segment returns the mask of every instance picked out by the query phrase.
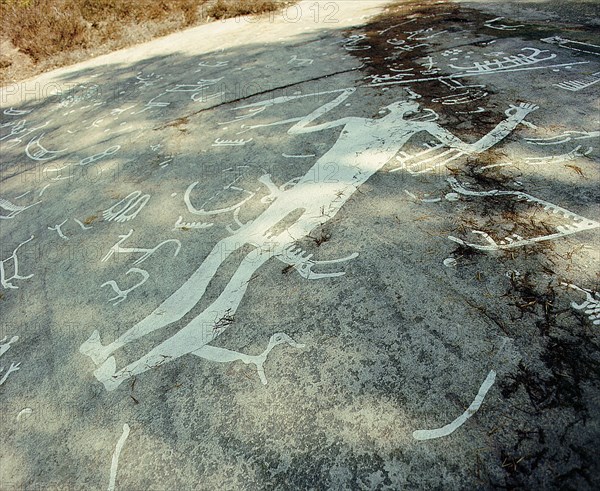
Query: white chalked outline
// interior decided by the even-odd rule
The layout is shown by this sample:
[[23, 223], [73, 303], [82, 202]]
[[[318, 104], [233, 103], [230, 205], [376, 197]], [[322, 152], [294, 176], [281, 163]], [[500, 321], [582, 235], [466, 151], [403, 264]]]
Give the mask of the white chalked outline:
[[460, 416], [450, 423], [440, 428], [429, 430], [415, 430], [412, 435], [415, 440], [428, 440], [448, 436], [467, 421], [470, 417], [478, 411], [487, 393], [495, 381], [496, 375], [495, 370], [491, 370], [482, 384], [477, 395], [467, 410]]

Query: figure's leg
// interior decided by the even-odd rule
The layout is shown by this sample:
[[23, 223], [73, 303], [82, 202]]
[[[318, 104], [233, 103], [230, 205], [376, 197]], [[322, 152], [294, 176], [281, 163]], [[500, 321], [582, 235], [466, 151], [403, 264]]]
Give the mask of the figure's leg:
[[89, 339], [81, 345], [80, 352], [90, 357], [96, 365], [103, 363], [112, 353], [127, 344], [169, 324], [180, 319], [195, 306], [198, 301], [202, 298], [208, 285], [223, 262], [237, 249], [243, 246], [242, 237], [232, 236], [219, 241], [200, 266], [184, 284], [151, 313], [114, 341], [108, 345], [103, 346], [100, 341], [100, 335], [98, 331], [94, 331]]
[[[181, 356], [199, 350], [221, 333], [225, 329], [216, 327], [215, 319], [221, 319], [234, 315], [256, 270], [273, 255], [271, 251], [258, 251], [249, 254], [244, 258], [224, 290], [214, 302], [173, 336], [163, 342], [138, 360], [117, 371], [114, 357], [109, 357], [94, 373], [97, 379], [103, 383], [107, 390], [114, 390], [122, 382], [133, 376], [159, 366], [166, 362], [175, 360]], [[109, 353], [109, 349], [114, 350], [113, 346], [121, 339], [103, 349]]]

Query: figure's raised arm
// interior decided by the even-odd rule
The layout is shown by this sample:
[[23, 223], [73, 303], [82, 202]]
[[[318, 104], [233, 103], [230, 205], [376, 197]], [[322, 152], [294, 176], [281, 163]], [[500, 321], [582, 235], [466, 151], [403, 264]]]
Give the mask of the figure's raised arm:
[[354, 118], [348, 117], [334, 121], [311, 126], [307, 126], [313, 121], [330, 111], [339, 105], [351, 95], [356, 89], [354, 88], [347, 88], [334, 100], [321, 106], [314, 111], [300, 119], [299, 121], [288, 130], [288, 134], [300, 134], [314, 132], [335, 127], [337, 126], [344, 125]]
[[528, 103], [520, 103], [519, 106], [511, 105], [505, 112], [507, 117], [486, 135], [476, 142], [471, 144], [466, 143], [448, 131], [436, 124], [426, 130], [443, 143], [449, 146], [457, 149], [469, 154], [480, 153], [490, 148], [510, 134], [516, 127], [531, 112], [539, 108], [538, 106]]

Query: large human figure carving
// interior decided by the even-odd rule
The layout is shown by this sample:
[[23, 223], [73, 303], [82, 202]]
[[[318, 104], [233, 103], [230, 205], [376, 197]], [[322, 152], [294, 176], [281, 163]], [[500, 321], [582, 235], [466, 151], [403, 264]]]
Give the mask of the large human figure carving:
[[[151, 313], [107, 346], [102, 345], [97, 331], [81, 346], [80, 351], [89, 356], [98, 366], [94, 376], [112, 391], [122, 382], [149, 369], [189, 353], [214, 361], [240, 361], [256, 364], [262, 381], [266, 383], [262, 366], [270, 349], [284, 342], [296, 347], [300, 346], [283, 333], [274, 334], [263, 355], [251, 356], [207, 345], [222, 331], [222, 319], [232, 319], [255, 272], [272, 256], [290, 264], [307, 279], [339, 275], [344, 273], [322, 274], [314, 273], [311, 267], [320, 264], [294, 249], [294, 243], [334, 216], [361, 185], [395, 156], [412, 136], [424, 130], [444, 144], [470, 154], [482, 152], [505, 138], [537, 106], [525, 103], [506, 109], [506, 118], [485, 136], [473, 144], [465, 143], [435, 122], [437, 115], [428, 109], [423, 114], [427, 117], [411, 120], [406, 117], [419, 111], [419, 104], [413, 100], [404, 100], [387, 105], [388, 114], [379, 118], [348, 117], [329, 122], [311, 125], [317, 119], [342, 103], [355, 89], [349, 88], [337, 97], [304, 117], [291, 120], [294, 124], [287, 132], [292, 135], [316, 132], [341, 127], [340, 135], [334, 144], [292, 188], [272, 189], [270, 206], [254, 220], [242, 226], [230, 236], [219, 241], [197, 269], [184, 284]], [[125, 345], [179, 320], [199, 302], [211, 280], [228, 257], [245, 245], [254, 246], [254, 250], [244, 257], [217, 299], [176, 333], [136, 361], [118, 371], [112, 354]], [[291, 224], [280, 229], [287, 217]]]

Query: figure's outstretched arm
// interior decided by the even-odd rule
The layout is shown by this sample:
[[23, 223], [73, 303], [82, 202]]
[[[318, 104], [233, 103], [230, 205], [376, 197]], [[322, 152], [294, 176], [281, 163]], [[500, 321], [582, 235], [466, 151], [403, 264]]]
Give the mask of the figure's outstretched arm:
[[443, 143], [466, 153], [470, 154], [483, 152], [502, 140], [514, 130], [518, 124], [522, 122], [527, 115], [539, 107], [529, 103], [520, 103], [519, 106], [512, 105], [505, 112], [507, 118], [501, 122], [492, 130], [486, 135], [476, 142], [471, 144], [466, 143], [448, 131], [438, 125], [433, 125], [427, 130]]
[[297, 123], [288, 130], [288, 134], [300, 134], [314, 132], [339, 126], [344, 125], [354, 118], [349, 117], [330, 122], [312, 126], [307, 126], [313, 121], [330, 111], [339, 105], [351, 95], [356, 89], [354, 88], [348, 88], [334, 100], [321, 106], [314, 111], [300, 119]]

